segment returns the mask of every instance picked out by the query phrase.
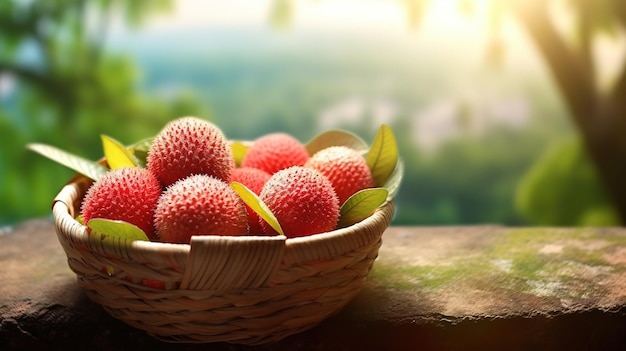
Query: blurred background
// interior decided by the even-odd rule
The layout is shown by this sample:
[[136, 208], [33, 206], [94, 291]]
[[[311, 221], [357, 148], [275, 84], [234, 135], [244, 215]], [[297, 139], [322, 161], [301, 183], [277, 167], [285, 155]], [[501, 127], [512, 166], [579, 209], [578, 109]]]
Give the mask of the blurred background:
[[48, 143], [93, 160], [102, 157], [100, 134], [107, 134], [127, 144], [156, 134], [167, 121], [187, 114], [213, 120], [230, 139], [253, 139], [270, 131], [285, 131], [305, 142], [327, 129], [347, 129], [370, 142], [381, 122], [393, 127], [406, 165], [402, 188], [397, 197], [396, 225], [479, 224], [588, 226], [593, 225], [621, 225], [626, 217], [626, 96], [625, 49], [626, 1], [618, 0], [270, 0], [255, 1], [147, 0], [60, 0], [54, 1], [6, 0], [0, 4], [0, 226], [9, 226], [25, 219], [50, 215], [51, 201], [73, 172], [24, 148], [30, 142]]

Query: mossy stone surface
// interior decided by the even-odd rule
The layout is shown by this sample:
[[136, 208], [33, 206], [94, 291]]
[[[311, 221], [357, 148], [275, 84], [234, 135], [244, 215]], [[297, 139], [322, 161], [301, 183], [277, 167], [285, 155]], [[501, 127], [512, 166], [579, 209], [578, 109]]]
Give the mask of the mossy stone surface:
[[626, 230], [615, 228], [564, 229], [560, 228], [512, 228], [492, 226], [468, 226], [464, 227], [392, 227], [385, 234], [383, 244], [368, 281], [365, 293], [359, 296], [365, 300], [369, 296], [380, 301], [397, 300], [393, 298], [381, 299], [375, 296], [402, 296], [406, 306], [400, 311], [383, 303], [377, 304], [377, 312], [386, 318], [432, 318], [436, 316], [446, 316], [452, 319], [523, 316], [539, 314], [568, 313], [592, 309], [613, 309], [626, 303]]

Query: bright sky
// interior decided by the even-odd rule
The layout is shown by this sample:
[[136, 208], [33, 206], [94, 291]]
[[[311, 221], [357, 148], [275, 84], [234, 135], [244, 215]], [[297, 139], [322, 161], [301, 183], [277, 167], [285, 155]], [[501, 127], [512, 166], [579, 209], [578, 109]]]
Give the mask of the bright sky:
[[[464, 15], [460, 9], [458, 0], [433, 0], [427, 1], [428, 6], [418, 30], [410, 31], [406, 4], [410, 1], [400, 0], [292, 0], [293, 10], [293, 23], [289, 30], [294, 32], [312, 30], [323, 32], [359, 33], [365, 36], [373, 35], [395, 39], [410, 37], [420, 44], [430, 48], [454, 48], [470, 55], [483, 55], [489, 42], [493, 37], [489, 27], [489, 4], [493, 0], [472, 0], [475, 8], [471, 16]], [[268, 28], [269, 16], [275, 3], [282, 0], [232, 0], [228, 1], [216, 0], [178, 0], [173, 3], [173, 12], [157, 16], [141, 28], [142, 32], [157, 32], [186, 29], [209, 30], [215, 28], [226, 28], [249, 27]], [[506, 42], [505, 52], [507, 63], [519, 69], [535, 70], [544, 66], [534, 47], [514, 21], [505, 16], [499, 34]], [[597, 42], [596, 52], [600, 84], [609, 85], [623, 62], [626, 51], [626, 40], [616, 41], [603, 38]]]
[[[474, 0], [475, 10], [471, 16], [464, 15], [460, 9], [458, 0], [430, 0], [419, 27], [414, 30], [410, 28], [407, 7], [409, 1], [399, 0], [292, 0], [293, 8], [293, 22], [290, 28], [290, 32], [313, 31], [325, 33], [357, 33], [366, 37], [374, 35], [378, 38], [395, 39], [408, 39], [430, 48], [452, 48], [457, 52], [461, 47], [463, 52], [470, 51], [484, 56], [485, 48], [492, 37], [489, 30], [487, 8], [490, 0]], [[251, 27], [268, 28], [270, 14], [276, 0], [258, 0], [254, 1], [238, 0], [225, 1], [213, 0], [180, 0], [174, 2], [174, 8], [172, 12], [152, 18], [141, 30], [145, 32], [167, 32], [173, 30], [210, 30], [214, 28], [224, 28]], [[531, 57], [528, 63], [528, 53], [534, 53], [529, 46], [527, 39], [511, 21], [505, 18], [500, 32], [507, 42], [507, 58], [519, 59], [522, 66], [530, 63], [533, 68], [537, 67], [536, 57]]]
[[[407, 30], [407, 14], [405, 10], [405, 1], [397, 0], [293, 0], [294, 22], [294, 29], [308, 28], [319, 29], [367, 29], [379, 31], [384, 30]], [[196, 28], [235, 26], [262, 26], [267, 24], [274, 0], [265, 0], [251, 1], [242, 0], [220, 1], [184, 0], [174, 2], [174, 11], [150, 22], [153, 29]], [[477, 16], [469, 20], [459, 12], [457, 1], [444, 0], [442, 1], [430, 1], [423, 29], [447, 33], [460, 33], [469, 34], [484, 31], [481, 11], [477, 11]], [[486, 0], [476, 0], [479, 9], [485, 6]]]

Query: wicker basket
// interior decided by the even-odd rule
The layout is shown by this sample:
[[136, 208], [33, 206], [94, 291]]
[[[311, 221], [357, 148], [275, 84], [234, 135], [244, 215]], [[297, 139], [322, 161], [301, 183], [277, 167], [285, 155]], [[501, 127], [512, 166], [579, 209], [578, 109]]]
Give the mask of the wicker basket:
[[[358, 293], [377, 256], [382, 234], [390, 223], [394, 209], [393, 202], [388, 202], [368, 218], [352, 226], [327, 233], [292, 239], [257, 236], [232, 237], [228, 236], [194, 236], [189, 244], [173, 244], [106, 238], [89, 235], [81, 224], [74, 219], [83, 197], [92, 181], [80, 175], [67, 184], [56, 197], [53, 204], [53, 215], [58, 238], [68, 258], [68, 265], [76, 273], [79, 285], [83, 287], [90, 299], [101, 305], [112, 316], [165, 341], [194, 343], [222, 341], [245, 344], [257, 344], [274, 341], [310, 328], [341, 309]], [[151, 288], [150, 281], [164, 282], [164, 289]]]

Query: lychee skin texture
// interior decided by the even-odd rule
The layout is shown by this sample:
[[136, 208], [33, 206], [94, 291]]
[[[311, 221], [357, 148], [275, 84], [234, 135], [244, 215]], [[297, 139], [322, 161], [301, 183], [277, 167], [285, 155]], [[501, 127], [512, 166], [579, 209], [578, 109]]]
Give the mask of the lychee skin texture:
[[[259, 195], [264, 185], [270, 177], [270, 174], [262, 170], [249, 167], [241, 167], [233, 170], [230, 180], [231, 182], [236, 181], [244, 185], [253, 192], [258, 195]], [[263, 234], [262, 228], [259, 222], [259, 215], [246, 204], [246, 208], [248, 215], [249, 233], [257, 235]]]
[[226, 182], [207, 175], [193, 175], [176, 182], [165, 190], [158, 201], [155, 213], [155, 225], [159, 239], [164, 242], [177, 243], [189, 243], [192, 235], [244, 235], [248, 233], [248, 219], [245, 205], [238, 195]]
[[192, 174], [206, 174], [228, 182], [235, 163], [231, 148], [221, 130], [210, 122], [194, 117], [184, 117], [169, 122], [157, 135], [153, 141], [149, 150], [147, 160], [147, 167], [165, 187]]
[[373, 177], [364, 157], [356, 150], [343, 146], [333, 146], [321, 150], [314, 154], [307, 162], [305, 166], [315, 169], [328, 178], [333, 185], [339, 199], [339, 203], [342, 204], [352, 195], [360, 190], [374, 187], [374, 182]]
[[261, 169], [271, 174], [273, 174], [280, 170], [293, 166], [302, 166], [309, 159], [309, 155], [305, 147], [295, 138], [285, 133], [271, 133], [259, 138], [251, 145], [243, 159], [241, 165], [243, 167], [251, 167]]
[[88, 225], [90, 220], [96, 218], [101, 218], [113, 220], [121, 220], [136, 225], [152, 240], [156, 239], [153, 221], [153, 217], [157, 202], [162, 192], [161, 185], [153, 174], [144, 168], [134, 167], [130, 168], [119, 168], [108, 172], [101, 178], [92, 184], [84, 198], [81, 207], [84, 223]]
[[[297, 237], [331, 231], [335, 229], [339, 218], [339, 206], [336, 194], [329, 180], [316, 170], [299, 166], [295, 166], [276, 172], [265, 184], [259, 197], [268, 207], [276, 217], [286, 237]], [[261, 226], [266, 234], [273, 234], [276, 232], [265, 221], [261, 220]]]

